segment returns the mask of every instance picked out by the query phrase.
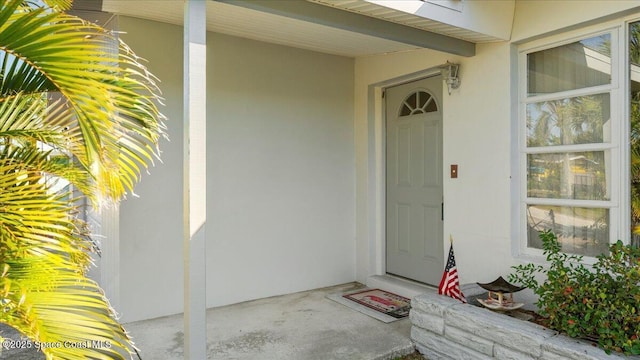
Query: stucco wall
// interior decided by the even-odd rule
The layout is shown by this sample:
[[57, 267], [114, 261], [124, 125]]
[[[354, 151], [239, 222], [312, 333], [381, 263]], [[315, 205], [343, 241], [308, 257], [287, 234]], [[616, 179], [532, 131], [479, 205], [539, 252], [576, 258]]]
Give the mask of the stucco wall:
[[[216, 34], [208, 33], [207, 152], [207, 303], [209, 307], [354, 281], [354, 221], [353, 60], [345, 58]], [[121, 207], [121, 311], [124, 322], [182, 312], [182, 29], [176, 26], [123, 17], [120, 21], [120, 29], [128, 33], [122, 37], [139, 55], [149, 60], [149, 67], [160, 79], [167, 105], [164, 110], [170, 119], [168, 124], [171, 141], [162, 143], [163, 163], [153, 168], [136, 189], [139, 198], [129, 198]], [[150, 41], [150, 34], [163, 41]]]
[[[444, 94], [443, 118], [444, 196], [445, 209], [444, 232], [446, 240], [445, 252], [448, 251], [448, 234], [454, 236], [459, 274], [462, 282], [484, 281], [507, 270], [510, 265], [509, 182], [510, 140], [509, 46], [506, 42], [495, 44], [478, 45], [476, 57], [470, 58], [457, 57], [429, 50], [424, 50], [361, 58], [356, 59], [356, 148], [357, 170], [356, 174], [357, 192], [357, 246], [358, 252], [357, 279], [364, 282], [375, 266], [371, 261], [369, 254], [374, 244], [370, 223], [385, 220], [374, 217], [367, 210], [371, 205], [371, 191], [378, 191], [369, 187], [369, 159], [372, 155], [368, 109], [368, 86], [374, 84], [444, 64], [447, 60], [461, 64], [461, 86], [450, 95]], [[449, 164], [459, 164], [459, 178], [449, 179]]]
[[[384, 220], [371, 209], [381, 205], [372, 203], [380, 189], [372, 181], [372, 162], [376, 149], [371, 142], [379, 128], [370, 127], [370, 86], [443, 64], [448, 60], [461, 64], [461, 88], [444, 97], [444, 149], [445, 253], [449, 233], [454, 236], [459, 273], [462, 283], [493, 280], [498, 274], [506, 274], [517, 260], [513, 257], [514, 241], [511, 213], [512, 107], [517, 89], [512, 84], [514, 64], [511, 60], [516, 43], [638, 11], [638, 1], [571, 1], [516, 1], [511, 41], [477, 45], [477, 55], [467, 59], [429, 50], [421, 50], [348, 59], [215, 34], [209, 36], [209, 69], [208, 242], [208, 306], [213, 306], [354, 280], [363, 281], [380, 270], [375, 232]], [[181, 202], [182, 35], [181, 28], [123, 17], [120, 27], [130, 33], [123, 36], [139, 54], [150, 60], [150, 68], [161, 78], [170, 122], [171, 142], [163, 142], [163, 163], [152, 170], [136, 191], [141, 197], [128, 200], [121, 208], [121, 310], [126, 321], [182, 311]], [[459, 164], [459, 177], [451, 180], [448, 175], [449, 164]], [[150, 42], [150, 34], [163, 42]]]
[[[383, 258], [370, 255], [381, 250], [378, 230], [384, 221], [375, 211], [375, 196], [384, 190], [371, 180], [382, 164], [375, 164], [376, 145], [372, 144], [377, 128], [372, 132], [371, 113], [375, 109], [370, 100], [370, 86], [382, 86], [391, 80], [441, 65], [448, 60], [460, 64], [461, 87], [450, 95], [444, 94], [443, 134], [444, 194], [445, 211], [444, 222], [445, 253], [448, 249], [448, 234], [454, 237], [458, 270], [462, 283], [490, 281], [511, 271], [510, 267], [522, 260], [513, 255], [518, 253], [519, 236], [512, 222], [511, 201], [518, 201], [517, 188], [512, 197], [512, 175], [519, 175], [512, 168], [512, 140], [514, 136], [512, 111], [517, 103], [517, 81], [515, 52], [518, 43], [526, 39], [538, 38], [544, 34], [551, 34], [636, 13], [640, 14], [638, 1], [516, 1], [512, 41], [478, 44], [476, 57], [464, 58], [429, 50], [421, 50], [357, 58], [355, 86], [356, 187], [357, 279], [364, 282], [368, 276], [383, 272], [379, 265]], [[459, 178], [449, 178], [449, 164], [459, 164]]]
[[210, 146], [208, 189], [209, 218], [208, 281], [209, 306], [214, 306], [352, 281], [354, 277], [354, 224], [353, 59], [217, 35], [210, 42], [209, 55], [212, 59], [213, 76], [209, 78], [209, 111], [213, 113], [213, 125], [208, 138]]
[[516, 0], [515, 14], [511, 40], [517, 42], [544, 34], [558, 32], [565, 28], [578, 26], [604, 20], [639, 11], [640, 3], [636, 0], [578, 1], [569, 0], [559, 1], [538, 1]]
[[[116, 309], [122, 316], [122, 321], [131, 321], [180, 312], [183, 300], [182, 289], [183, 284], [182, 257], [182, 160], [182, 55], [181, 36], [178, 28], [166, 25], [159, 26], [152, 23], [119, 17], [120, 30], [128, 32], [121, 37], [141, 56], [150, 61], [148, 67], [162, 79], [161, 87], [166, 106], [161, 110], [170, 119], [168, 131], [171, 141], [161, 140], [162, 162], [150, 169], [149, 174], [144, 174], [141, 182], [134, 191], [139, 197], [130, 197], [120, 205], [120, 308]], [[164, 41], [155, 43], [149, 40], [149, 34]]]

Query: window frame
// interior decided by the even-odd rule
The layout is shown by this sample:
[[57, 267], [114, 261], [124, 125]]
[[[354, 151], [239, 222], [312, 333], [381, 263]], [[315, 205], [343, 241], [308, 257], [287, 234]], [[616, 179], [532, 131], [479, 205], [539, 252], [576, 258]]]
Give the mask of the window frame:
[[[629, 95], [627, 90], [629, 81], [628, 36], [630, 20], [620, 19], [615, 21], [546, 37], [517, 46], [517, 87], [516, 116], [517, 146], [515, 147], [517, 168], [516, 184], [517, 207], [512, 224], [517, 227], [516, 233], [517, 243], [516, 254], [521, 257], [540, 259], [544, 257], [542, 250], [528, 246], [527, 215], [527, 205], [547, 205], [609, 209], [609, 242], [613, 243], [619, 239], [628, 244], [630, 235], [621, 230], [630, 228], [629, 189], [628, 146], [624, 147], [620, 144], [628, 144]], [[536, 147], [527, 147], [527, 104], [605, 93], [610, 95], [610, 117], [611, 135], [609, 143], [560, 145]], [[542, 94], [528, 95], [528, 77], [527, 56], [532, 53], [558, 47], [605, 34], [609, 34], [611, 38], [611, 80], [608, 84]], [[605, 175], [610, 189], [609, 200], [585, 200], [529, 197], [527, 183], [527, 155], [548, 153], [579, 152], [583, 151], [609, 151], [610, 173]], [[596, 261], [594, 257], [584, 256], [587, 262]]]

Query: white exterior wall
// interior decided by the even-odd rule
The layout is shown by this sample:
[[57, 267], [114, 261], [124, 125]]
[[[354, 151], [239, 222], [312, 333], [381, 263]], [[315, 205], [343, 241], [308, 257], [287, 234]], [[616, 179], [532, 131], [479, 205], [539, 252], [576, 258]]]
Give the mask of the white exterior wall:
[[[449, 233], [454, 237], [458, 270], [462, 282], [484, 281], [498, 273], [505, 273], [510, 265], [509, 182], [510, 141], [509, 45], [505, 43], [477, 45], [477, 56], [470, 58], [457, 57], [434, 51], [424, 50], [361, 58], [356, 59], [356, 117], [357, 249], [358, 253], [357, 279], [362, 282], [366, 281], [367, 276], [375, 274], [376, 266], [370, 256], [375, 239], [371, 229], [371, 222], [384, 222], [384, 218], [377, 218], [367, 212], [371, 199], [371, 193], [378, 190], [369, 188], [369, 158], [372, 154], [368, 114], [368, 86], [373, 84], [441, 65], [447, 61], [459, 63], [462, 83], [459, 89], [448, 95], [445, 88], [443, 111], [444, 200], [445, 204], [444, 240], [447, 253]], [[449, 164], [459, 164], [459, 178], [449, 179]]]
[[[376, 230], [385, 219], [370, 210], [379, 190], [371, 182], [375, 132], [370, 123], [369, 86], [443, 64], [447, 60], [461, 64], [461, 88], [444, 97], [444, 199], [445, 203], [444, 242], [448, 251], [448, 234], [453, 234], [461, 282], [489, 281], [510, 272], [510, 266], [518, 261], [513, 255], [511, 211], [512, 109], [518, 89], [511, 85], [515, 64], [510, 60], [517, 43], [640, 10], [636, 1], [569, 1], [516, 1], [511, 41], [477, 45], [477, 55], [468, 59], [429, 50], [421, 50], [358, 58], [353, 60], [214, 34], [209, 37], [209, 79], [208, 234], [208, 306], [215, 306], [354, 280], [365, 282], [368, 276], [381, 273], [376, 258]], [[154, 167], [136, 191], [142, 198], [128, 200], [121, 207], [121, 311], [126, 321], [182, 312], [181, 129], [170, 125], [171, 142], [162, 142], [164, 164]], [[123, 17], [120, 28], [130, 33], [122, 37], [142, 56], [150, 60], [150, 67], [161, 79], [167, 106], [163, 111], [178, 124], [182, 113], [181, 28]], [[459, 164], [459, 178], [449, 179], [449, 164]], [[161, 39], [156, 45], [149, 39]]]
[[208, 306], [214, 306], [354, 281], [354, 218], [353, 65], [353, 59], [225, 36], [215, 36], [209, 43], [209, 55], [212, 59], [208, 113], [212, 114], [208, 143], [210, 156], [208, 183]]
[[[516, 1], [512, 41], [477, 45], [477, 56], [465, 58], [428, 50], [423, 50], [356, 58], [355, 112], [356, 150], [356, 235], [357, 262], [356, 271], [358, 281], [366, 282], [368, 276], [385, 272], [378, 264], [381, 260], [372, 255], [376, 250], [376, 230], [385, 220], [372, 211], [375, 195], [383, 191], [371, 182], [373, 172], [380, 170], [371, 168], [375, 158], [374, 133], [371, 128], [369, 112], [376, 107], [369, 103], [369, 86], [435, 67], [449, 61], [461, 64], [460, 77], [463, 84], [450, 95], [444, 94], [443, 134], [444, 196], [445, 209], [444, 232], [445, 253], [448, 251], [449, 234], [453, 235], [457, 266], [462, 283], [493, 281], [498, 275], [510, 274], [511, 266], [523, 260], [516, 257], [519, 238], [513, 227], [511, 211], [512, 192], [512, 175], [518, 175], [511, 167], [512, 156], [513, 106], [517, 106], [517, 64], [510, 59], [517, 49], [517, 43], [547, 35], [558, 33], [584, 25], [596, 23], [640, 11], [638, 1]], [[459, 164], [459, 178], [449, 179], [450, 164]]]
[[[182, 35], [179, 28], [166, 25], [149, 28], [153, 23], [139, 21], [124, 17], [119, 17], [119, 29], [128, 33], [121, 36], [139, 55], [150, 61], [147, 67], [160, 77], [165, 106], [162, 111], [169, 118], [168, 131], [171, 141], [161, 140], [162, 163], [158, 163], [146, 173], [134, 191], [139, 197], [130, 197], [120, 205], [120, 306], [117, 310], [122, 316], [122, 321], [126, 322], [183, 312], [183, 263], [182, 250], [183, 225], [182, 216], [183, 159], [182, 118], [183, 114]], [[150, 33], [156, 39], [162, 39], [157, 43], [150, 41]]]
[[[207, 305], [211, 307], [353, 281], [355, 272], [353, 102], [353, 59], [208, 33], [207, 184]], [[124, 322], [183, 312], [182, 262], [182, 27], [123, 17], [119, 28], [127, 33], [123, 38], [138, 54], [148, 60], [150, 70], [162, 80], [161, 86], [167, 105], [163, 110], [169, 118], [170, 142], [161, 143], [163, 163], [150, 170], [136, 189], [139, 198], [130, 198], [121, 205], [121, 309]]]
[[577, 1], [573, 0], [555, 1], [537, 1], [517, 0], [511, 40], [515, 42], [539, 36], [545, 34], [560, 31], [565, 28], [574, 27], [580, 24], [589, 24], [610, 17], [615, 17], [623, 14], [640, 11], [640, 3], [636, 0]]

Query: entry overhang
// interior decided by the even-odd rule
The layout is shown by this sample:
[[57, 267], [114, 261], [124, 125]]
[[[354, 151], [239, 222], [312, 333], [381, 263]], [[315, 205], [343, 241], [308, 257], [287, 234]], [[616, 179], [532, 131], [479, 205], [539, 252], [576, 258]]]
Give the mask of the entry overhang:
[[419, 47], [431, 49], [461, 56], [470, 57], [475, 55], [475, 44], [471, 42], [436, 33], [378, 19], [371, 17], [305, 1], [275, 0], [214, 0], [218, 2], [242, 7], [254, 10], [318, 24], [394, 41]]

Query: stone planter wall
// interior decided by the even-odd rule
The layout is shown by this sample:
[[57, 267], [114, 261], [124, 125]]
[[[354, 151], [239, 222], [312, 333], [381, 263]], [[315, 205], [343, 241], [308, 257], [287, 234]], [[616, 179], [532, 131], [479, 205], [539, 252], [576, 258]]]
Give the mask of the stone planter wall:
[[606, 359], [611, 360], [640, 360], [637, 356], [624, 356], [617, 354], [608, 355], [602, 350], [589, 343], [567, 337], [538, 325], [457, 301], [451, 298], [432, 293], [417, 295], [412, 301], [410, 319], [412, 323], [411, 336], [418, 350], [430, 360], [447, 359], [457, 360], [472, 359], [504, 359], [523, 360], [538, 359], [559, 360], [563, 359], [584, 360]]

